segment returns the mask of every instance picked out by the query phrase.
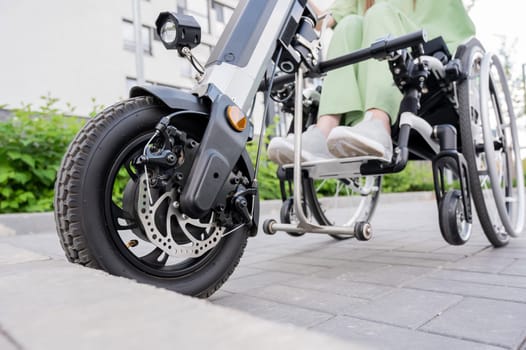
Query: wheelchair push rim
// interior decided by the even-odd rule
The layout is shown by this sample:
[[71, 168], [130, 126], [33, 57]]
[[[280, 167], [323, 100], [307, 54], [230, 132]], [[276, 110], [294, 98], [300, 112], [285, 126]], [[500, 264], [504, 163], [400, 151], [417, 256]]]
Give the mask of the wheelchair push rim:
[[486, 158], [487, 173], [490, 181], [492, 194], [499, 217], [507, 233], [513, 237], [517, 237], [523, 229], [525, 216], [524, 201], [524, 178], [516, 122], [510, 93], [502, 65], [496, 55], [488, 53], [482, 57], [480, 72], [480, 95], [481, 107], [480, 112], [484, 150]]

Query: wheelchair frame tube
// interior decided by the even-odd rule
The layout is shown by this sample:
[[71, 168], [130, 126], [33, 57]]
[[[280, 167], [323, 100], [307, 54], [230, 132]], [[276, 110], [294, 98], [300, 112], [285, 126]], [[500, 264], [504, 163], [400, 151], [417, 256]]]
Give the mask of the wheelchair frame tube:
[[435, 131], [433, 127], [426, 121], [422, 118], [410, 112], [401, 113], [400, 120], [400, 125], [408, 125], [419, 133], [435, 153], [437, 155], [440, 151], [440, 146], [438, 142], [433, 138]]
[[372, 58], [380, 59], [384, 59], [392, 52], [402, 49], [419, 45], [425, 42], [426, 38], [426, 33], [422, 30], [414, 32], [392, 39], [382, 39], [375, 42], [368, 48], [361, 49], [342, 56], [319, 63], [319, 71], [323, 73]]
[[[426, 38], [426, 32], [421, 30], [409, 34], [392, 39], [385, 39], [377, 41], [367, 48], [363, 48], [335, 58], [321, 62], [308, 72], [306, 72], [306, 76], [311, 77], [319, 76], [328, 72], [345, 66], [355, 64], [373, 58], [380, 59], [384, 59], [392, 52], [402, 49], [416, 46], [425, 42]], [[278, 87], [292, 82], [296, 79], [294, 74], [290, 74], [278, 77], [274, 81], [274, 86]], [[266, 90], [266, 85], [262, 82], [259, 87], [259, 90]]]
[[[402, 171], [406, 166], [409, 159], [409, 150], [408, 146], [410, 133], [412, 128], [412, 123], [403, 123], [401, 119], [399, 134], [398, 132], [397, 148], [398, 153], [394, 161], [387, 165], [381, 162], [374, 160], [361, 165], [360, 172], [363, 175], [374, 175], [394, 173]], [[419, 94], [417, 88], [408, 88], [400, 104], [400, 113], [403, 115], [407, 113], [416, 115], [418, 111], [419, 101]]]

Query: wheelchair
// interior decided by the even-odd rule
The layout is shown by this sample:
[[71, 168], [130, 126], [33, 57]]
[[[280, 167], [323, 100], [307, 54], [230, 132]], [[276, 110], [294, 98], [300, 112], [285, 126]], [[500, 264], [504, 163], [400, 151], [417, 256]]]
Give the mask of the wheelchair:
[[[412, 45], [401, 48], [382, 39], [367, 48], [327, 62], [326, 66], [337, 65], [342, 66], [373, 58], [387, 61], [395, 83], [403, 95], [397, 122], [392, 131], [394, 154], [390, 162], [372, 157], [361, 157], [305, 162], [301, 162], [301, 138], [296, 137], [294, 163], [281, 166], [277, 174], [281, 184], [282, 205], [279, 222], [274, 219], [267, 219], [262, 227], [270, 235], [282, 230], [296, 237], [308, 233], [326, 233], [337, 239], [355, 238], [368, 241], [372, 236], [371, 219], [380, 194], [382, 175], [403, 171], [408, 161], [419, 160], [431, 161], [441, 234], [447, 243], [454, 245], [464, 245], [471, 236], [474, 206], [484, 233], [494, 247], [502, 247], [522, 232], [525, 218], [524, 178], [516, 122], [509, 90], [503, 68], [497, 56], [487, 52], [476, 38], [472, 38], [458, 47], [455, 54], [451, 55], [442, 37], [427, 41], [415, 39]], [[319, 81], [324, 73], [299, 67], [293, 82], [290, 76], [278, 77], [270, 95], [279, 107], [281, 113], [294, 115], [289, 131], [297, 135], [316, 122], [320, 87], [304, 90], [305, 77]]]

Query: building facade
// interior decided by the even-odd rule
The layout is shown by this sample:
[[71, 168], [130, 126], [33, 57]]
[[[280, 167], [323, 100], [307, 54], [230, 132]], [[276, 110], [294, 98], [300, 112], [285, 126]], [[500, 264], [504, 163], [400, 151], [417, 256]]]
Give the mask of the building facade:
[[[14, 1], [0, 1], [0, 38], [4, 48], [0, 55], [0, 105], [7, 109], [19, 107], [23, 104], [37, 105], [41, 103], [41, 96], [49, 96], [59, 99], [58, 108], [69, 110], [68, 104], [75, 107], [75, 114], [86, 115], [97, 105], [109, 105], [127, 97], [129, 88], [137, 82], [133, 0], [92, 0], [87, 2], [64, 0], [48, 0], [44, 1], [18, 0]], [[192, 51], [204, 63], [239, 0], [140, 0], [140, 11], [144, 69], [144, 78], [147, 83], [190, 89], [194, 83], [192, 66], [174, 50], [166, 50], [156, 34], [154, 24], [159, 12], [168, 10], [181, 12], [194, 16], [202, 27], [202, 44]]]

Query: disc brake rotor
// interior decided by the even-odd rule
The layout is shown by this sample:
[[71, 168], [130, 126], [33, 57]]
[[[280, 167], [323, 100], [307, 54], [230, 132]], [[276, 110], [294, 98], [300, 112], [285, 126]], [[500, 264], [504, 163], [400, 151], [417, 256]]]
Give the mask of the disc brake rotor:
[[[216, 246], [219, 242], [226, 228], [216, 225], [215, 220], [215, 214], [212, 212], [209, 219], [205, 223], [198, 219], [193, 219], [188, 217], [179, 210], [178, 200], [178, 194], [175, 188], [171, 191], [163, 194], [150, 206], [149, 199], [147, 176], [144, 174], [139, 178], [138, 209], [138, 215], [150, 242], [170, 256], [187, 258], [192, 257], [199, 257]], [[164, 230], [160, 227], [159, 218], [164, 219], [165, 223]]]

